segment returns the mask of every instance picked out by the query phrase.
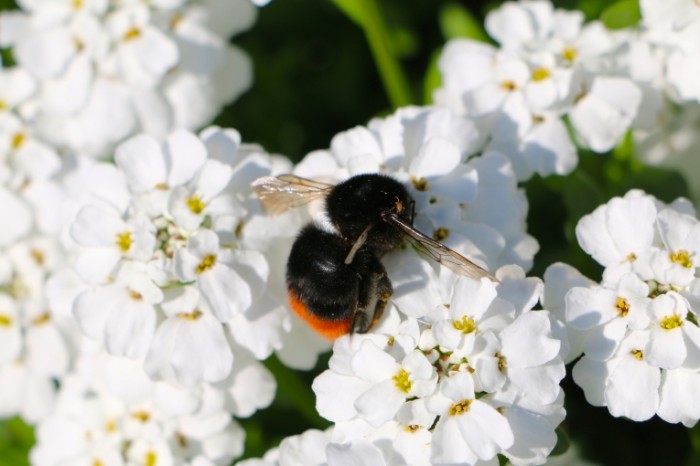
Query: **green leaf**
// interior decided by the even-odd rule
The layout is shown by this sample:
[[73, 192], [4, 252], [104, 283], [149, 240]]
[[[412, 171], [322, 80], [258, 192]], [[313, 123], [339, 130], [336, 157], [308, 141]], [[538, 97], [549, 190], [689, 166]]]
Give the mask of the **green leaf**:
[[482, 26], [482, 22], [474, 17], [474, 15], [465, 7], [455, 2], [451, 2], [443, 6], [439, 12], [439, 23], [443, 37], [447, 40], [455, 38], [467, 38], [485, 42], [489, 42], [489, 39]]
[[639, 22], [641, 18], [639, 4], [637, 0], [626, 0], [614, 3], [603, 10], [599, 18], [608, 29], [622, 29], [636, 26]]

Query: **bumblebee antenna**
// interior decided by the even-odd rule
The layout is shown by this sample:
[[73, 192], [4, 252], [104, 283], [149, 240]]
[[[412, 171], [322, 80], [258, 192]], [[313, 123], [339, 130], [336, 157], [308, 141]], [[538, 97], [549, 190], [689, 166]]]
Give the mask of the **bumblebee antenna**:
[[368, 236], [369, 232], [374, 225], [373, 223], [369, 225], [365, 229], [360, 235], [355, 242], [353, 246], [345, 259], [344, 264], [351, 264], [357, 251], [361, 248], [366, 241]]

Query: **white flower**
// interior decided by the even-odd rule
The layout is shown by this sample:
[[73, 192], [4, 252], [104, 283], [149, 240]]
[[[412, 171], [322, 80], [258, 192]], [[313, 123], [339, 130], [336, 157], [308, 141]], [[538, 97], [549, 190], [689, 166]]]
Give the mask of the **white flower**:
[[472, 377], [465, 373], [460, 373], [452, 376], [440, 384], [440, 391], [429, 400], [429, 410], [440, 417], [432, 437], [432, 452], [431, 459], [434, 464], [474, 463], [478, 460], [491, 460], [500, 450], [509, 448], [515, 440], [507, 420], [495, 408], [480, 400], [476, 399]]
[[199, 303], [199, 293], [191, 287], [182, 289], [182, 295], [162, 304], [167, 317], [165, 321], [159, 324], [158, 329], [154, 336], [144, 363], [144, 368], [152, 378], [157, 379], [160, 372], [165, 372], [166, 377], [172, 370], [178, 382], [189, 386], [199, 381], [217, 382], [225, 378], [230, 372], [233, 361], [233, 354], [218, 320]]
[[241, 276], [232, 265], [227, 264], [225, 255], [220, 251], [218, 238], [214, 232], [208, 231], [204, 231], [189, 239], [186, 248], [177, 251], [174, 262], [175, 272], [178, 278], [186, 282], [195, 282], [203, 297], [209, 305], [217, 319], [224, 322], [230, 319], [236, 314], [244, 311], [251, 305], [252, 296], [249, 284]]

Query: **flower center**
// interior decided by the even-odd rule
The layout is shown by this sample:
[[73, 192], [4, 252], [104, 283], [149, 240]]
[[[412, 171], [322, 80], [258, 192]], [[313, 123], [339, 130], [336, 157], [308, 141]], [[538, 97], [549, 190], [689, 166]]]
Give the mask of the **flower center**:
[[634, 349], [629, 352], [638, 360], [643, 360], [643, 351], [638, 349]]
[[687, 250], [681, 249], [676, 252], [670, 253], [670, 260], [675, 263], [677, 263], [684, 267], [689, 269], [693, 267], [693, 263], [691, 259], [691, 254]]
[[626, 256], [626, 260], [629, 262], [633, 262], [637, 260], [637, 257], [635, 253], [631, 252]]
[[33, 319], [32, 322], [33, 325], [38, 326], [43, 325], [47, 323], [51, 320], [51, 316], [48, 312], [44, 312], [38, 316]]
[[419, 191], [423, 192], [428, 190], [429, 188], [428, 181], [424, 178], [420, 178], [420, 179], [413, 177], [412, 176], [411, 181], [414, 187]]
[[0, 314], [0, 326], [4, 327], [8, 327], [12, 325], [13, 321], [13, 320], [9, 315], [5, 314]]
[[141, 301], [143, 298], [142, 294], [141, 294], [138, 292], [133, 290], [129, 290], [129, 296], [132, 300], [137, 301]]
[[460, 415], [465, 413], [469, 410], [469, 406], [470, 406], [473, 400], [463, 400], [458, 403], [453, 403], [449, 409], [449, 415], [455, 416], [456, 415]]
[[398, 372], [392, 379], [394, 381], [396, 388], [405, 393], [409, 393], [411, 389], [412, 385], [411, 381], [409, 379], [409, 374], [406, 370], [402, 368]]
[[18, 149], [23, 145], [26, 140], [26, 135], [22, 132], [17, 132], [19, 133], [14, 134], [11, 140], [11, 145], [14, 150]]
[[507, 366], [507, 361], [505, 357], [498, 352], [494, 355], [498, 360], [498, 368], [499, 372], [504, 373], [505, 373]]
[[177, 318], [178, 317], [182, 319], [193, 321], [197, 320], [204, 314], [199, 310], [194, 310], [193, 312], [189, 313], [185, 312], [181, 312], [177, 314]]
[[679, 327], [683, 325], [683, 322], [681, 318], [678, 314], [674, 313], [673, 315], [664, 317], [661, 321], [659, 325], [666, 330], [672, 330]]
[[157, 462], [157, 455], [156, 453], [152, 451], [148, 451], [145, 455], [144, 462], [144, 466], [156, 466]]
[[625, 317], [627, 316], [629, 312], [630, 306], [628, 302], [625, 298], [622, 297], [618, 297], [616, 301], [615, 307], [617, 310], [620, 317]]
[[461, 320], [454, 320], [453, 325], [455, 329], [460, 331], [465, 334], [468, 334], [476, 331], [476, 326], [474, 318], [465, 316], [463, 314]]
[[449, 235], [449, 229], [442, 227], [440, 227], [433, 231], [433, 239], [437, 241], [442, 241], [446, 239]]
[[570, 62], [574, 61], [575, 60], [577, 56], [577, 52], [575, 48], [571, 46], [567, 47], [565, 47], [562, 51], [562, 57], [566, 60]]
[[516, 91], [517, 87], [516, 83], [510, 80], [506, 80], [508, 81], [503, 81], [500, 86], [502, 90], [509, 92]]
[[117, 233], [117, 239], [116, 244], [119, 249], [124, 253], [129, 251], [132, 244], [132, 237], [131, 232]]
[[205, 208], [205, 204], [197, 194], [196, 194], [186, 199], [187, 205], [192, 212], [197, 215], [201, 214]]
[[151, 414], [146, 411], [137, 411], [131, 414], [131, 416], [135, 419], [141, 422], [146, 422], [150, 419], [150, 415]]
[[542, 67], [537, 69], [533, 70], [532, 75], [532, 80], [533, 80], [537, 82], [542, 81], [547, 79], [551, 76], [551, 72], [546, 68]]
[[206, 255], [202, 261], [199, 264], [196, 269], [196, 274], [201, 274], [213, 268], [216, 263], [216, 255], [210, 254], [212, 255]]
[[123, 39], [126, 41], [128, 41], [136, 39], [141, 35], [141, 30], [136, 27], [132, 27], [124, 34]]

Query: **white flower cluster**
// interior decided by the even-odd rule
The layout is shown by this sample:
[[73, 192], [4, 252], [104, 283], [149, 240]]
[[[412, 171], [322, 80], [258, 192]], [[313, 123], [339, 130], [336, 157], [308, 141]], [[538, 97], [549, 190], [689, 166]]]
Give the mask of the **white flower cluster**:
[[552, 336], [549, 312], [532, 310], [543, 288], [538, 279], [525, 279], [519, 267], [502, 268], [497, 275], [502, 282], [495, 286], [491, 281], [460, 278], [444, 281], [441, 288], [444, 298], [427, 303], [420, 319], [402, 317], [394, 307], [372, 334], [345, 336], [336, 341], [328, 369], [313, 382], [319, 413], [336, 424], [326, 434], [312, 431], [281, 445], [277, 460], [271, 455], [264, 459], [270, 464], [293, 465], [326, 464], [371, 464], [376, 465], [407, 464], [420, 465], [475, 464], [481, 461], [494, 461], [497, 454], [505, 455], [513, 464], [542, 464], [556, 444], [555, 428], [564, 419], [563, 394], [558, 384], [566, 372], [559, 354], [561, 342]]
[[551, 266], [545, 277], [550, 302], [564, 315], [570, 330], [571, 347], [567, 359], [572, 360], [584, 353], [573, 369], [574, 380], [582, 387], [589, 402], [596, 406], [607, 406], [611, 414], [641, 421], [657, 415], [666, 421], [693, 426], [700, 418], [700, 407], [696, 395], [700, 389], [700, 333], [697, 316], [700, 311], [700, 279], [697, 260], [700, 255], [700, 224], [687, 200], [667, 205], [639, 191], [631, 191], [621, 198], [615, 198], [580, 220], [575, 231], [581, 247], [605, 268], [601, 284], [593, 283], [563, 263]]
[[576, 143], [597, 152], [604, 152], [613, 148], [628, 129], [647, 114], [642, 91], [621, 63], [619, 57], [626, 37], [612, 33], [597, 21], [583, 25], [583, 12], [554, 9], [551, 2], [543, 1], [507, 2], [487, 15], [486, 29], [501, 47], [464, 39], [452, 40], [446, 45], [439, 62], [443, 83], [433, 96], [438, 104], [452, 107], [477, 119], [490, 136], [485, 147], [501, 151], [511, 159], [519, 180], [527, 180], [535, 173], [545, 176], [552, 174], [567, 174], [575, 168], [578, 156], [563, 119], [567, 117], [576, 136]]
[[242, 453], [245, 432], [231, 417], [232, 413], [238, 416], [249, 416], [261, 403], [266, 404], [273, 398], [275, 385], [271, 375], [254, 360], [238, 365], [236, 372], [224, 386], [203, 384], [190, 388], [175, 387], [167, 383], [150, 381], [138, 363], [122, 358], [115, 358], [103, 352], [95, 352], [89, 355], [83, 354], [76, 362], [77, 370], [65, 378], [55, 408], [50, 417], [37, 426], [37, 445], [31, 452], [31, 461], [34, 466], [139, 464], [146, 465], [203, 465], [228, 464]]
[[[0, 138], [11, 142], [0, 150], [13, 152], [46, 149], [31, 143], [35, 137], [50, 143], [53, 149], [74, 151], [93, 156], [107, 156], [116, 143], [135, 133], [145, 132], [162, 137], [175, 128], [195, 129], [211, 122], [225, 104], [232, 100], [250, 85], [252, 75], [250, 61], [243, 52], [227, 42], [232, 35], [250, 26], [254, 19], [256, 9], [248, 0], [165, 0], [152, 2], [93, 0], [37, 0], [18, 2], [23, 11], [3, 12], [0, 16], [0, 47], [10, 47], [17, 66], [0, 74], [0, 112], [4, 113]], [[1, 112], [4, 107], [17, 107], [14, 114]]]
[[162, 144], [149, 135], [139, 135], [121, 144], [115, 152], [115, 165], [97, 164], [84, 176], [91, 176], [97, 170], [112, 172], [110, 188], [82, 203], [70, 227], [70, 235], [78, 246], [74, 270], [86, 285], [74, 300], [73, 314], [86, 336], [103, 342], [110, 354], [144, 359], [144, 368], [152, 378], [169, 380], [189, 385], [201, 382], [219, 382], [228, 376], [234, 364], [233, 342], [244, 347], [259, 359], [265, 359], [279, 344], [285, 321], [283, 308], [264, 294], [269, 268], [262, 252], [248, 246], [242, 236], [248, 221], [257, 208], [250, 185], [254, 178], [271, 173], [271, 158], [254, 148], [248, 152], [241, 146], [238, 132], [213, 127], [203, 131], [201, 138], [182, 130], [171, 133]]

